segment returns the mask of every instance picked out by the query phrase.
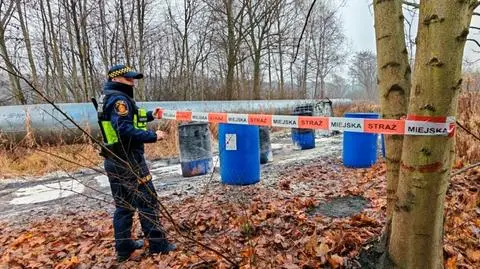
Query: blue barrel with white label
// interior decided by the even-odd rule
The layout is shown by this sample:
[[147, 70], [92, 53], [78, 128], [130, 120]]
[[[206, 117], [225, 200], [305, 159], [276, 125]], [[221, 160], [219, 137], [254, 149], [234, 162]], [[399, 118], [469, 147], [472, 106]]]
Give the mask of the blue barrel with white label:
[[[343, 153], [342, 151], [343, 162], [346, 167], [357, 168], [367, 168], [371, 166], [376, 163], [377, 157], [377, 134], [360, 133], [352, 132], [345, 131], [343, 135]], [[350, 118], [359, 118], [378, 119], [380, 114], [374, 113], [345, 113], [343, 117]]]
[[221, 181], [223, 184], [234, 185], [248, 185], [258, 183], [260, 180], [260, 154], [259, 131], [259, 127], [255, 126], [236, 124], [219, 124], [218, 135], [218, 139], [220, 163], [220, 171]]

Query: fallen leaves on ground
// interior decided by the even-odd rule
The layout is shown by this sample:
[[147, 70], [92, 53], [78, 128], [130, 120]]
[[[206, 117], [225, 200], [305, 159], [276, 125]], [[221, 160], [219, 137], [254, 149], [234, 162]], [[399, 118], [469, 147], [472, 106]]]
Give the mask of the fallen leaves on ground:
[[[227, 260], [195, 243], [192, 238], [214, 249], [242, 268], [359, 268], [358, 256], [364, 247], [375, 242], [383, 227], [386, 201], [385, 196], [385, 164], [379, 164], [369, 169], [346, 169], [338, 160], [321, 160], [311, 165], [288, 167], [281, 171], [275, 184], [260, 184], [242, 187], [224, 186], [216, 183], [207, 194], [186, 198], [181, 202], [165, 202], [178, 227], [162, 217], [162, 222], [167, 230], [169, 238], [177, 244], [178, 250], [167, 255], [141, 257], [141, 251], [136, 252], [122, 268], [232, 268]], [[51, 217], [32, 223], [25, 227], [12, 227], [5, 223], [1, 224], [0, 243], [0, 263], [13, 268], [38, 267], [59, 268], [110, 268], [115, 266], [115, 257], [111, 217], [103, 211], [93, 211], [89, 213]], [[445, 268], [480, 268], [480, 257], [478, 247], [480, 228], [478, 204], [479, 182], [478, 174], [474, 171], [453, 178], [447, 194], [445, 232]], [[316, 212], [316, 206], [333, 198], [358, 194], [368, 200], [368, 204], [363, 211], [348, 217], [330, 218]]]

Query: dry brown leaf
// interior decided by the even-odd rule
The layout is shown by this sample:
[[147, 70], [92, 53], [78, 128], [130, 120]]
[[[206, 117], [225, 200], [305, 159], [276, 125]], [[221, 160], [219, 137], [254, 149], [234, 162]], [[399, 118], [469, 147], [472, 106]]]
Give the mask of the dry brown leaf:
[[480, 250], [477, 249], [477, 250], [468, 249], [466, 252], [467, 257], [472, 261], [475, 262], [479, 262], [480, 260]]
[[315, 255], [318, 257], [322, 257], [326, 256], [326, 255], [330, 250], [329, 246], [324, 242], [322, 242], [317, 246], [315, 248]]
[[10, 246], [12, 247], [16, 247], [24, 242], [29, 239], [33, 237], [33, 233], [32, 232], [28, 232], [21, 235], [16, 239], [14, 240]]
[[344, 261], [342, 257], [341, 257], [336, 254], [333, 254], [328, 260], [328, 261], [333, 268], [337, 268], [343, 265]]
[[297, 265], [292, 263], [288, 263], [281, 266], [283, 267], [280, 268], [289, 269], [297, 269], [301, 268]]
[[445, 264], [445, 268], [448, 269], [456, 269], [457, 267], [457, 256], [452, 256], [454, 257], [450, 257]]

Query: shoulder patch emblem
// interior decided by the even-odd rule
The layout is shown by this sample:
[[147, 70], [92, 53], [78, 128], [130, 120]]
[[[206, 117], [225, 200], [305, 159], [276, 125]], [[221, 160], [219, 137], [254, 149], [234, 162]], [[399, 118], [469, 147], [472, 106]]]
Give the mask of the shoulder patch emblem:
[[117, 114], [121, 116], [125, 116], [128, 115], [128, 107], [125, 101], [123, 100], [118, 100], [115, 104], [115, 109]]

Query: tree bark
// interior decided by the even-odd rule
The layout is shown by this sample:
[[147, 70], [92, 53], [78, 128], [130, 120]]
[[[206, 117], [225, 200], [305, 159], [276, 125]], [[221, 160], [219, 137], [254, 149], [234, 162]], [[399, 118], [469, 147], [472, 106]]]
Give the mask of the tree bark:
[[233, 14], [233, 0], [226, 0], [227, 26], [227, 72], [226, 81], [225, 88], [226, 86], [225, 93], [225, 100], [232, 100], [233, 96], [234, 80], [234, 72], [235, 66], [237, 62], [235, 30]]
[[[402, 0], [382, 1], [375, 0], [374, 5], [375, 29], [376, 38], [378, 79], [377, 83], [378, 87], [382, 118], [387, 119], [399, 119], [404, 116], [406, 116], [411, 84], [411, 70], [408, 59], [408, 54], [404, 34], [404, 19], [402, 9]], [[387, 180], [387, 193], [386, 222], [381, 242], [381, 247], [385, 248], [388, 244], [390, 236], [392, 215], [395, 202], [395, 196], [397, 189], [403, 141], [403, 135], [385, 135], [386, 154]]]
[[[138, 66], [139, 72], [144, 73], [145, 71], [145, 39], [144, 41], [145, 33], [145, 20], [146, 4], [145, 0], [138, 0], [137, 7], [137, 12], [138, 34], [138, 50], [139, 48], [138, 57]], [[140, 79], [138, 83], [137, 89], [140, 95], [141, 100], [145, 100], [145, 83], [144, 79]]]
[[[440, 136], [406, 136], [404, 140], [400, 176], [397, 193], [397, 201], [394, 208], [389, 254], [395, 268], [443, 268], [443, 261], [442, 243], [443, 237], [444, 203], [453, 158], [453, 138]], [[454, 1], [448, 0], [423, 0], [420, 5], [420, 20], [417, 38], [417, 47], [411, 95], [407, 114], [429, 117], [441, 117], [456, 116], [457, 98], [462, 84], [461, 73], [463, 53], [473, 10], [477, 5], [475, 0]]]
[[81, 87], [78, 79], [77, 64], [75, 51], [74, 34], [72, 30], [71, 21], [71, 14], [68, 1], [64, 1], [64, 7], [66, 10], [66, 26], [69, 44], [70, 48], [71, 66], [72, 69], [71, 78], [72, 83], [70, 87], [70, 90], [74, 97], [75, 102], [81, 102]]

